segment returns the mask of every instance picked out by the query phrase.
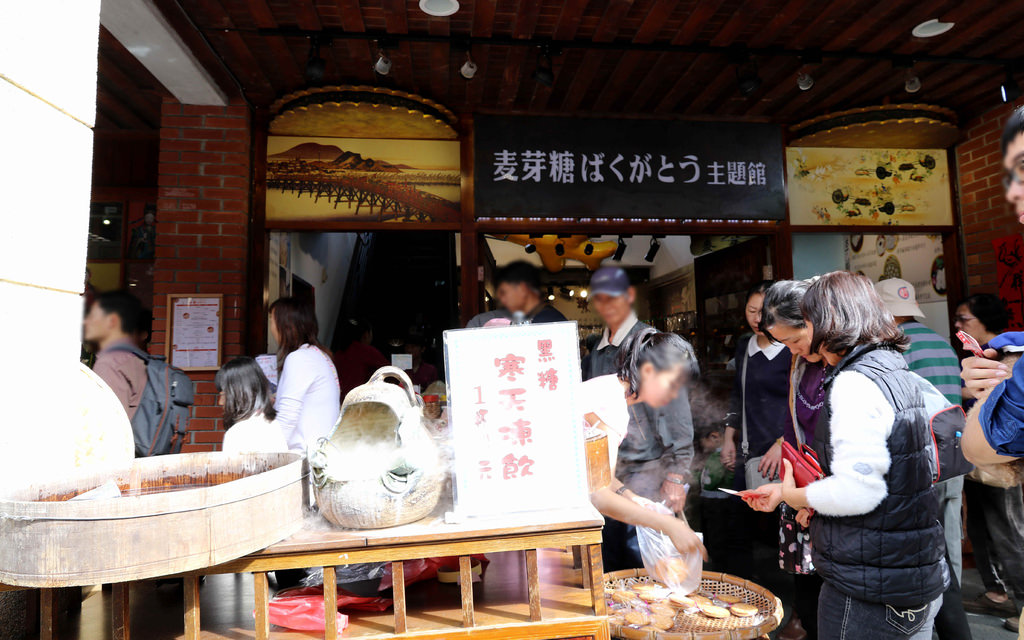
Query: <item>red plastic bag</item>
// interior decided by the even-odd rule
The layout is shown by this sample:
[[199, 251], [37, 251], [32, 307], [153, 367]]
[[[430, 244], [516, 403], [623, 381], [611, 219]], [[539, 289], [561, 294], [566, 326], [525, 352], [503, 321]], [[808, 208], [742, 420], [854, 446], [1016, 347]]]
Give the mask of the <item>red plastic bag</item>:
[[[325, 627], [325, 614], [323, 588], [319, 586], [288, 589], [280, 591], [269, 603], [269, 620], [271, 624], [293, 630], [310, 631], [323, 631]], [[337, 607], [346, 609], [376, 612], [385, 611], [393, 605], [392, 600], [385, 598], [355, 596], [339, 588]], [[346, 628], [348, 623], [348, 616], [337, 612], [337, 627], [339, 632]]]

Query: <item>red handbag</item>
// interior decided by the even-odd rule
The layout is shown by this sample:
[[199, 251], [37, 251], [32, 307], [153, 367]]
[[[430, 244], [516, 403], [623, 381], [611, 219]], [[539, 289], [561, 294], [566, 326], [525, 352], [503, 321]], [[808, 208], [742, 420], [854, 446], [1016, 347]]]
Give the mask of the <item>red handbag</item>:
[[[790, 461], [794, 474], [794, 480], [797, 487], [804, 487], [824, 477], [817, 455], [810, 447], [805, 444], [798, 450], [784, 440], [782, 446], [782, 459]], [[785, 479], [785, 471], [784, 466], [780, 471], [780, 476]]]

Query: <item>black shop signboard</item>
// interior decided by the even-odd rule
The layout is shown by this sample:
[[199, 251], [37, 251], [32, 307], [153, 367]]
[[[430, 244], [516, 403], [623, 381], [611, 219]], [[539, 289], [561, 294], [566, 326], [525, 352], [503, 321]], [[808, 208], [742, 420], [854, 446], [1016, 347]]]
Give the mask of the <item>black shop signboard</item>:
[[474, 118], [474, 188], [476, 217], [556, 217], [781, 220], [785, 214], [784, 161], [781, 129], [772, 124], [478, 115]]

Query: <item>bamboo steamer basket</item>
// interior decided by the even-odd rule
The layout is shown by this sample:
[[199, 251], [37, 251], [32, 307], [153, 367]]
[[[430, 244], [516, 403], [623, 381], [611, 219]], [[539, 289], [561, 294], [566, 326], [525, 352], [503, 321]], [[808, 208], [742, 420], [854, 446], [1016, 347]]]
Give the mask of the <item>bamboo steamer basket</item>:
[[[84, 472], [43, 484], [29, 485], [0, 495], [0, 582], [16, 586], [48, 588], [131, 581], [201, 569], [246, 555], [290, 536], [301, 528], [304, 515], [304, 459], [296, 453], [252, 454], [190, 453], [135, 459], [129, 467], [102, 473]], [[112, 481], [116, 483], [123, 496], [90, 500], [70, 499]]]
[[[638, 628], [621, 624], [615, 621], [614, 611], [610, 611], [610, 637], [628, 640], [755, 640], [761, 638], [779, 627], [783, 618], [783, 607], [780, 599], [764, 587], [732, 575], [719, 573], [703, 572], [698, 594], [708, 596], [736, 596], [743, 602], [756, 606], [759, 610], [754, 616], [743, 618], [732, 616], [722, 619], [714, 619], [698, 613], [677, 612], [671, 629], [663, 631], [649, 627]], [[605, 591], [627, 589], [639, 583], [653, 582], [644, 569], [632, 569], [604, 574]]]

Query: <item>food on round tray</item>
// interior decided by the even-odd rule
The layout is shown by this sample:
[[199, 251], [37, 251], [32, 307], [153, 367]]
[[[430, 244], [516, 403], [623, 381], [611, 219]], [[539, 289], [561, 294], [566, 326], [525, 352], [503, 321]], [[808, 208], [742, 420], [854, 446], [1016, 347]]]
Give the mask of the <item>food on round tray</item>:
[[637, 594], [637, 597], [643, 601], [650, 604], [662, 601], [664, 599], [662, 595], [653, 590], [645, 590]]
[[738, 596], [734, 595], [717, 595], [716, 598], [722, 602], [732, 605], [737, 603], [742, 602], [742, 598]]
[[625, 616], [625, 621], [627, 625], [643, 626], [648, 624], [650, 621], [650, 617], [644, 612], [634, 610], [629, 612]]
[[677, 586], [687, 578], [689, 574], [689, 569], [685, 561], [680, 557], [667, 557], [660, 560], [656, 563], [655, 570], [656, 574], [667, 584]]
[[750, 617], [754, 615], [758, 612], [758, 608], [754, 605], [745, 603], [735, 603], [730, 608], [732, 614], [738, 617]]
[[658, 590], [662, 588], [661, 586], [653, 582], [640, 582], [642, 583], [637, 583], [631, 586], [631, 589], [636, 592], [639, 593]]
[[694, 599], [689, 596], [680, 594], [671, 594], [668, 599], [671, 605], [684, 609], [694, 607], [695, 603]]
[[674, 625], [674, 616], [664, 616], [654, 615], [649, 625], [663, 631], [666, 631]]
[[621, 614], [615, 614], [609, 617], [609, 624], [619, 625], [620, 626], [625, 624], [625, 615]]
[[691, 595], [690, 598], [695, 606], [701, 607], [708, 605], [714, 605], [711, 599], [701, 595]]
[[621, 590], [615, 590], [611, 595], [611, 599], [615, 602], [621, 604], [627, 604], [635, 599], [635, 595], [629, 591]]
[[710, 604], [702, 605], [700, 607], [701, 612], [705, 615], [712, 618], [721, 619], [727, 618], [731, 615], [729, 610], [725, 608]]
[[674, 617], [676, 610], [664, 602], [650, 604], [649, 609], [652, 615], [659, 616], [667, 616]]

